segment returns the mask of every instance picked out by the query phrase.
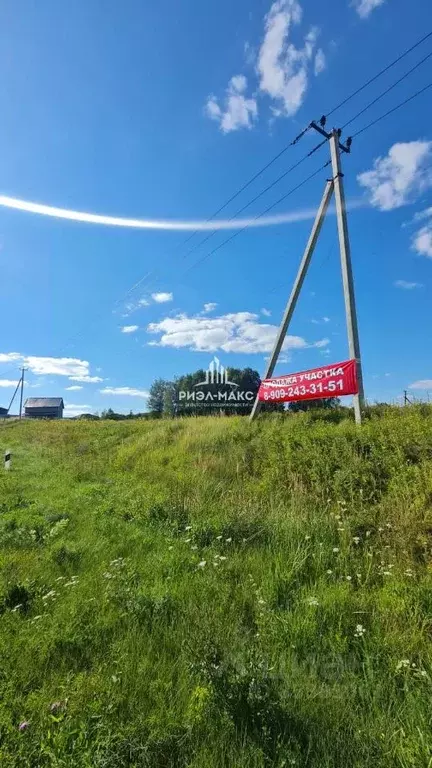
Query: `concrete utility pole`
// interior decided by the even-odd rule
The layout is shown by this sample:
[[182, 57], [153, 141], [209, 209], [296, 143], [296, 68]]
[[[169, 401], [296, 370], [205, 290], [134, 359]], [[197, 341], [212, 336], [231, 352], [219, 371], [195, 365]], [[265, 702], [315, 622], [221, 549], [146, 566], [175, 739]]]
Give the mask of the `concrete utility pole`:
[[19, 418], [21, 421], [22, 417], [22, 410], [23, 398], [24, 378], [24, 374], [27, 369], [23, 367], [21, 369], [22, 374], [21, 377], [21, 384], [20, 403]]
[[[331, 163], [333, 178], [327, 181], [324, 193], [299, 269], [284, 315], [264, 379], [271, 378], [291, 320], [327, 210], [333, 191], [335, 196], [341, 264], [350, 359], [356, 359], [358, 391], [353, 397], [356, 424], [361, 424], [362, 412], [364, 405], [364, 395], [360, 349], [350, 251], [344, 190], [340, 156], [341, 152], [350, 153], [351, 137], [344, 145], [340, 141], [340, 131], [334, 128], [330, 134], [324, 128], [326, 120], [324, 116], [319, 123], [313, 122], [309, 125], [326, 138], [330, 144]], [[250, 421], [260, 412], [261, 404], [257, 396], [250, 417]]]
[[[326, 185], [322, 199], [311, 232], [295, 281], [282, 321], [275, 343], [264, 377], [264, 379], [271, 378], [286, 335], [309, 265], [313, 252], [315, 248], [334, 188], [333, 180], [328, 180]], [[250, 417], [251, 421], [260, 412], [262, 403], [258, 399], [257, 394]]]
[[350, 359], [356, 359], [357, 367], [358, 394], [353, 395], [355, 418], [356, 423], [361, 424], [361, 412], [364, 406], [364, 396], [362, 372], [359, 337], [355, 301], [354, 288], [345, 201], [339, 146], [339, 134], [337, 130], [333, 130], [330, 136], [330, 146], [336, 206], [337, 221], [339, 240], [343, 287]]

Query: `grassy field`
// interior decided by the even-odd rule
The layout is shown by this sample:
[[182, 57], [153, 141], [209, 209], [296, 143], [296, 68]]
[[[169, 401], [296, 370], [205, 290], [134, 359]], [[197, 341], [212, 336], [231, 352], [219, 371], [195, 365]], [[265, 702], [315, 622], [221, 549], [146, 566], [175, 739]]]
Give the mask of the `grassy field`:
[[31, 422], [0, 425], [0, 449], [13, 451], [13, 471], [0, 471], [1, 624], [0, 629], [0, 765], [9, 768], [139, 768], [253, 768], [298, 766], [312, 768], [430, 768], [432, 695], [432, 408], [420, 406], [376, 414], [360, 430], [349, 421], [330, 423], [308, 415], [269, 418], [252, 425], [242, 418], [193, 419], [157, 422]]

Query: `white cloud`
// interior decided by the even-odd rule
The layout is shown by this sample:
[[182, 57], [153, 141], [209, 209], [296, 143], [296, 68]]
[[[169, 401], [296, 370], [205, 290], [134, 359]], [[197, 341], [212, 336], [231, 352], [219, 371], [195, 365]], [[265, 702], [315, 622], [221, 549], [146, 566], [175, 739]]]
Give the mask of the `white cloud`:
[[14, 352], [10, 352], [12, 353], [0, 353], [0, 363], [8, 363], [18, 361], [23, 359], [23, 356], [21, 354]]
[[[257, 67], [260, 80], [260, 89], [277, 102], [278, 107], [273, 110], [275, 115], [285, 114], [291, 116], [297, 112], [303, 102], [308, 83], [308, 73], [314, 53], [318, 32], [318, 28], [312, 28], [304, 39], [303, 47], [298, 48], [288, 39], [291, 27], [299, 24], [302, 17], [302, 10], [297, 0], [276, 0], [271, 7], [265, 19], [265, 32], [264, 39], [259, 52]], [[324, 64], [323, 55], [318, 57], [318, 63]]]
[[322, 318], [324, 323], [326, 323], [330, 322], [330, 318], [326, 316], [325, 316]]
[[403, 280], [396, 280], [394, 284], [397, 287], [401, 288], [405, 290], [411, 290], [416, 288], [423, 287], [424, 286], [420, 283], [414, 282], [410, 282]]
[[425, 219], [429, 219], [426, 224], [419, 229], [413, 236], [411, 244], [411, 248], [419, 254], [427, 257], [432, 258], [432, 207], [416, 214], [413, 221], [424, 221]]
[[138, 330], [139, 326], [137, 325], [127, 325], [129, 326], [125, 326], [121, 327], [121, 332], [125, 334], [135, 333]]
[[[214, 352], [221, 349], [226, 352], [249, 353], [265, 353], [272, 350], [278, 330], [277, 326], [258, 322], [258, 314], [247, 312], [239, 312], [216, 317], [188, 316], [184, 314], [166, 318], [159, 322], [149, 324], [147, 329], [150, 334], [160, 334], [159, 341], [150, 342], [150, 345], [179, 348], [188, 348], [194, 351], [201, 351]], [[330, 342], [326, 339], [313, 343], [309, 343], [300, 336], [287, 336], [283, 345], [284, 350], [305, 348], [313, 346], [318, 347], [325, 346]]]
[[386, 0], [353, 0], [352, 4], [355, 8], [360, 18], [365, 19], [369, 16], [374, 9], [382, 5]]
[[84, 375], [80, 376], [71, 376], [69, 377], [71, 381], [74, 381], [86, 383], [100, 383], [104, 381], [104, 379], [97, 376]]
[[271, 315], [271, 311], [266, 308], [262, 308], [261, 310], [261, 314], [266, 317], [270, 317]]
[[0, 380], [0, 388], [9, 388], [16, 387], [18, 382], [17, 380], [1, 379]]
[[153, 293], [151, 296], [153, 300], [157, 303], [164, 303], [173, 301], [173, 293], [169, 292], [156, 292], [158, 293]]
[[65, 403], [64, 413], [64, 417], [69, 418], [75, 417], [85, 413], [93, 412], [93, 407], [89, 405], [83, 404], [75, 404]]
[[408, 389], [410, 389], [427, 390], [432, 389], [432, 379], [425, 379], [423, 380], [419, 380], [414, 382], [408, 386]]
[[203, 310], [202, 314], [207, 313], [214, 311], [217, 307], [218, 306], [217, 303], [211, 302], [209, 302], [204, 304]]
[[89, 362], [73, 358], [62, 358], [48, 357], [30, 356], [26, 358], [26, 364], [33, 373], [37, 375], [45, 375], [50, 374], [73, 377], [78, 376], [84, 376], [88, 375], [89, 369]]
[[326, 66], [326, 61], [325, 54], [321, 48], [317, 50], [314, 61], [314, 75], [316, 76], [320, 74], [324, 70]]
[[392, 210], [412, 201], [415, 195], [423, 191], [432, 185], [432, 169], [430, 165], [432, 142], [418, 140], [410, 142], [393, 144], [386, 157], [380, 157], [375, 160], [373, 170], [363, 172], [357, 176], [358, 182], [369, 191], [372, 205], [383, 211]]
[[132, 397], [148, 398], [150, 392], [143, 390], [127, 387], [106, 387], [106, 388], [99, 390], [101, 394], [105, 395], [134, 396]]
[[247, 98], [245, 94], [247, 86], [247, 78], [243, 75], [236, 75], [231, 78], [226, 91], [224, 106], [222, 109], [214, 96], [209, 96], [206, 106], [206, 110], [208, 117], [218, 122], [221, 130], [225, 133], [237, 130], [241, 128], [251, 128], [254, 120], [257, 116], [257, 106], [255, 98]]
[[65, 387], [66, 391], [79, 391], [83, 389], [83, 387], [79, 385], [71, 385], [73, 386]]

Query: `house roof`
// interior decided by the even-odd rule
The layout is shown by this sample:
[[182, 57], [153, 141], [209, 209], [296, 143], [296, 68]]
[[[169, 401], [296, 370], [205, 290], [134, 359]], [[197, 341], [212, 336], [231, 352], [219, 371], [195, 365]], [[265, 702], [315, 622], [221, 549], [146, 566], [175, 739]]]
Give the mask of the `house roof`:
[[38, 408], [53, 407], [57, 408], [60, 407], [64, 408], [64, 403], [62, 398], [28, 398], [25, 402], [25, 408]]

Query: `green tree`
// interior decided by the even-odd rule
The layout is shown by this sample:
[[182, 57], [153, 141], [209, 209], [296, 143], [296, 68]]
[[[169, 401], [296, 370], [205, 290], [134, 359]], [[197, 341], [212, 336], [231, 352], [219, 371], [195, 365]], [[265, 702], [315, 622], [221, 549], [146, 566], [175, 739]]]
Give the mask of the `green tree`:
[[151, 384], [148, 401], [148, 407], [150, 412], [157, 417], [161, 417], [164, 410], [164, 398], [168, 382], [161, 378], [158, 378]]

